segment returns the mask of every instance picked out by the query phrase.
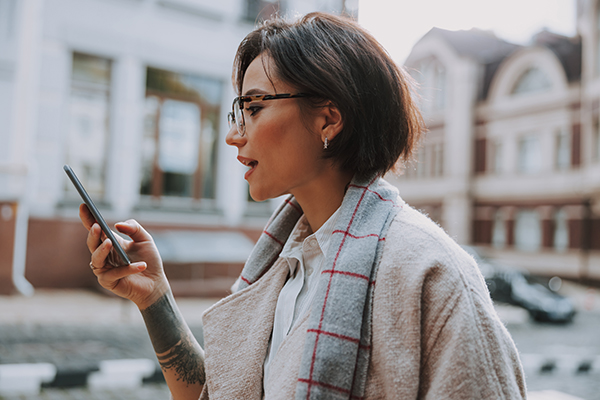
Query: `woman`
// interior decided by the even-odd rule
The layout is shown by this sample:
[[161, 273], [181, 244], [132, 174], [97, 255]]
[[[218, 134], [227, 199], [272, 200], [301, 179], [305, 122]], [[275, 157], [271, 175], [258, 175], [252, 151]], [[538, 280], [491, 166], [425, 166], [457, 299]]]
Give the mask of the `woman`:
[[380, 178], [400, 160], [409, 158], [424, 127], [411, 96], [407, 79], [376, 40], [354, 22], [329, 14], [312, 13], [292, 24], [278, 18], [265, 22], [241, 42], [234, 66], [233, 82], [240, 96], [234, 100], [226, 143], [238, 148], [238, 160], [249, 168], [245, 175], [252, 197], [258, 201], [289, 194], [267, 225], [233, 289], [233, 293], [204, 314], [205, 350], [195, 341], [177, 309], [151, 236], [134, 220], [116, 224], [116, 229], [133, 239], [122, 244], [134, 262], [130, 266], [113, 268], [106, 260], [112, 249], [84, 205], [79, 212], [89, 232], [87, 242], [92, 254], [92, 268], [102, 286], [134, 302], [141, 310], [164, 374], [174, 399], [227, 399], [352, 398], [385, 399], [400, 398], [509, 399], [526, 397], [522, 370], [514, 343], [495, 313], [484, 282], [474, 261], [433, 222], [404, 203], [395, 189]]

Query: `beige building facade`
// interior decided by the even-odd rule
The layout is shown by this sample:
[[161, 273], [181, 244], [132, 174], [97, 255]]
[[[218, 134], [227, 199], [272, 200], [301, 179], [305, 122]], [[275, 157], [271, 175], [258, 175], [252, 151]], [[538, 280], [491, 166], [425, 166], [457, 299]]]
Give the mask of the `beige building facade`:
[[492, 257], [541, 275], [600, 280], [600, 11], [598, 1], [582, 0], [577, 3], [577, 37], [565, 37], [544, 30], [534, 36], [529, 45], [518, 45], [507, 42], [487, 31], [447, 31], [434, 28], [415, 45], [405, 64], [419, 85], [421, 106], [429, 129], [415, 162], [400, 175], [390, 177], [410, 204], [425, 211], [461, 243], [483, 246]]
[[357, 0], [0, 0], [0, 293], [32, 294], [35, 288], [95, 287], [85, 243], [86, 232], [77, 218], [80, 199], [61, 168], [68, 163], [79, 176], [109, 223], [134, 217], [153, 233], [177, 294], [222, 295], [234, 280], [276, 202], [256, 203], [249, 200], [247, 185], [243, 178], [244, 168], [236, 159], [236, 150], [225, 145], [227, 117], [234, 94], [231, 83], [232, 60], [239, 43], [260, 19], [274, 13], [290, 15], [321, 11], [356, 15]]

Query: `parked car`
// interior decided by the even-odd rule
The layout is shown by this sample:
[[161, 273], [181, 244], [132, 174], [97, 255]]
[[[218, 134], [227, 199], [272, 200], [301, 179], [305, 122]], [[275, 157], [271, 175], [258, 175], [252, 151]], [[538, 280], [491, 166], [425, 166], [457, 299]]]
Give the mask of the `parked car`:
[[576, 312], [573, 302], [569, 299], [548, 288], [526, 272], [500, 263], [485, 256], [482, 251], [475, 247], [469, 246], [462, 247], [475, 258], [484, 277], [492, 298], [496, 302], [511, 304], [526, 309], [535, 321], [561, 323], [567, 323], [571, 322]]

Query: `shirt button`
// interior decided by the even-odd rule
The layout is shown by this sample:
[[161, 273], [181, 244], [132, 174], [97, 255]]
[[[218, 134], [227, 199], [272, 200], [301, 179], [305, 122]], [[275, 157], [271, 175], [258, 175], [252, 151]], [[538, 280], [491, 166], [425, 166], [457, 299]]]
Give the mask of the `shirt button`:
[[309, 267], [306, 268], [306, 273], [309, 277], [313, 272], [313, 268], [309, 266]]

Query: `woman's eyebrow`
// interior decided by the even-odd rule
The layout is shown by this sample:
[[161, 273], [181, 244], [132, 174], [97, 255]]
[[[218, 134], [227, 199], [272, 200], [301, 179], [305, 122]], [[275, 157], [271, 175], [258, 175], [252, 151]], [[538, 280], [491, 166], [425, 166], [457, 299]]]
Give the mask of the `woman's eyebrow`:
[[269, 93], [257, 88], [252, 88], [254, 89], [249, 89], [249, 90], [245, 92], [244, 96], [257, 95], [264, 95]]

